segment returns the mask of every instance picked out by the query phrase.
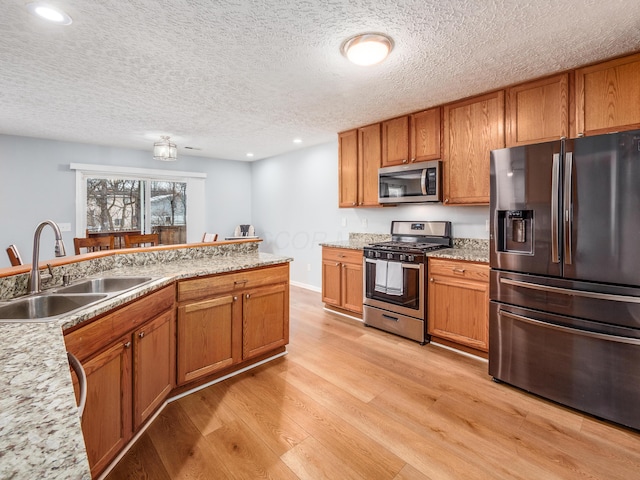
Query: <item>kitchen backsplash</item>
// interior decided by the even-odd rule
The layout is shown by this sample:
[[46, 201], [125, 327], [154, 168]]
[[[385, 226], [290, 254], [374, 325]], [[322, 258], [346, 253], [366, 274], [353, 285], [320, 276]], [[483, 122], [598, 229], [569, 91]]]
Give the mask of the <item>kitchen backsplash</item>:
[[[258, 251], [259, 242], [243, 242], [229, 244], [179, 248], [167, 250], [154, 250], [142, 252], [130, 253], [124, 252], [103, 257], [64, 265], [52, 268], [54, 278], [42, 286], [46, 289], [62, 285], [62, 278], [64, 274], [68, 274], [72, 282], [82, 278], [92, 276], [111, 269], [130, 266], [142, 266], [152, 264], [165, 263], [183, 260], [190, 260], [215, 256], [226, 256], [250, 253]], [[0, 278], [0, 300], [6, 300], [27, 294], [30, 273], [25, 273], [12, 276]]]

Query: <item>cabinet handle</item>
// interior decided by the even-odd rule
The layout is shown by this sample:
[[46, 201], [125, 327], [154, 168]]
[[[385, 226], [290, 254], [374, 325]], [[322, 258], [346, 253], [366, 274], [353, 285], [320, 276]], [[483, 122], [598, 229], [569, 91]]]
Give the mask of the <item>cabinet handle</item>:
[[139, 333], [138, 336], [138, 337], [142, 339], [143, 337], [144, 339], [145, 333], [144, 331], [143, 331]]
[[243, 284], [245, 284], [249, 281], [245, 279], [244, 280], [240, 280], [234, 281], [234, 285]]
[[244, 298], [249, 299], [250, 298], [250, 294], [246, 294], [246, 297]]
[[411, 161], [411, 163], [414, 163], [416, 160], [416, 158], [412, 158]]
[[458, 274], [464, 274], [465, 270], [465, 269], [461, 268], [463, 269], [457, 268], [453, 268], [453, 273]]
[[131, 342], [129, 342], [131, 341], [127, 342], [122, 346], [126, 349], [127, 349], [131, 347]]
[[408, 160], [407, 159], [403, 159], [402, 162], [404, 164], [408, 163]]
[[447, 198], [445, 198], [444, 202], [445, 204], [449, 202], [449, 199]]
[[340, 266], [340, 262], [336, 262], [335, 266], [338, 266], [336, 267]]
[[353, 201], [352, 206], [356, 206], [356, 202], [354, 202]]
[[430, 279], [430, 282], [434, 282], [434, 278], [432, 276]]
[[238, 297], [236, 296], [234, 296], [233, 299], [233, 301], [237, 301]]

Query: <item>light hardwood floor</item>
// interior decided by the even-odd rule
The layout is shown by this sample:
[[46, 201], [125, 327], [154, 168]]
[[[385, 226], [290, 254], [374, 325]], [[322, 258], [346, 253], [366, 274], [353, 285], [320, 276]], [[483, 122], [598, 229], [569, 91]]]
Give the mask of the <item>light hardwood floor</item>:
[[397, 480], [420, 479], [586, 479], [627, 480], [640, 478], [640, 434], [554, 404], [505, 385], [494, 383], [487, 374], [487, 363], [431, 345], [423, 346], [323, 311], [319, 294], [291, 287], [291, 342], [286, 356], [169, 404], [109, 475], [107, 480], [134, 479], [391, 479]]

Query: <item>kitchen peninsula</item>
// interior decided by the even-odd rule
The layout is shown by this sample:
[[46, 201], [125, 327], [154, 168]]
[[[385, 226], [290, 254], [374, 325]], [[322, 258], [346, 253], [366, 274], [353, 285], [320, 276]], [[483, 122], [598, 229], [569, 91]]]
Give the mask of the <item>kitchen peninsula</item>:
[[[280, 285], [288, 304], [288, 264], [293, 259], [259, 252], [257, 241], [241, 241], [136, 249], [114, 253], [99, 253], [59, 259], [53, 262], [53, 283], [59, 285], [65, 272], [75, 280], [93, 276], [146, 276], [155, 278], [140, 287], [131, 289], [51, 322], [0, 323], [0, 353], [2, 388], [0, 395], [0, 478], [87, 479], [91, 477], [67, 359], [64, 333], [68, 331], [75, 331], [122, 306], [134, 304], [136, 300], [165, 288], [174, 288], [177, 283], [209, 278], [226, 277], [248, 272], [260, 272], [276, 269], [286, 270], [286, 280]], [[5, 300], [26, 293], [27, 269], [15, 267], [0, 271], [0, 300]], [[288, 309], [283, 314], [284, 336], [282, 345], [288, 343]], [[253, 357], [258, 362], [269, 358], [270, 352]], [[238, 368], [252, 364], [253, 359], [240, 363]], [[188, 391], [190, 384], [183, 382], [181, 391]], [[274, 355], [285, 351], [282, 347], [273, 350]], [[222, 373], [233, 371], [234, 366], [228, 366]]]

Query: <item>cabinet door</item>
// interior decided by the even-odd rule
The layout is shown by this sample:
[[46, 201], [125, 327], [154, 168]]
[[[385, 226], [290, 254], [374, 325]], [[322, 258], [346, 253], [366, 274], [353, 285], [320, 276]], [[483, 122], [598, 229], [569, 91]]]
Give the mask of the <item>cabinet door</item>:
[[640, 53], [575, 70], [576, 96], [576, 130], [579, 135], [592, 135], [624, 130], [640, 129], [640, 64]]
[[132, 436], [132, 412], [131, 335], [125, 335], [90, 359], [82, 362], [87, 378], [87, 400], [82, 422], [82, 427], [89, 462], [93, 478], [104, 470]]
[[339, 160], [339, 207], [353, 207], [357, 205], [358, 199], [358, 131], [355, 129], [339, 134], [339, 150], [338, 154]]
[[383, 167], [408, 163], [409, 159], [409, 116], [400, 117], [382, 122], [382, 165]]
[[341, 262], [333, 260], [323, 259], [322, 264], [322, 302], [336, 306], [341, 306]]
[[243, 327], [242, 358], [246, 359], [254, 357], [278, 347], [286, 345], [289, 340], [289, 311], [288, 284], [283, 283], [246, 291], [243, 297]]
[[444, 163], [444, 204], [488, 204], [490, 195], [490, 150], [504, 147], [504, 91], [500, 91], [445, 106], [444, 111], [445, 148]]
[[569, 135], [569, 100], [568, 73], [551, 77], [519, 85], [508, 89], [506, 99], [506, 143], [507, 147], [558, 140]]
[[175, 371], [175, 354], [174, 311], [169, 311], [149, 322], [134, 332], [133, 336], [134, 348], [133, 378], [134, 392], [134, 430], [137, 430], [164, 401], [174, 385]]
[[227, 295], [217, 298], [183, 305], [178, 308], [177, 329], [177, 376], [178, 384], [182, 384], [230, 366], [240, 360], [241, 318], [236, 310], [240, 307], [241, 303], [235, 295]]
[[343, 308], [359, 313], [363, 313], [363, 268], [362, 263], [342, 263], [342, 288]]
[[441, 157], [441, 110], [439, 107], [416, 113], [411, 115], [410, 128], [410, 138], [411, 162], [417, 162], [440, 159]]
[[379, 206], [378, 197], [379, 190], [378, 185], [378, 170], [381, 164], [381, 135], [380, 124], [376, 124], [358, 129], [358, 206]]
[[489, 288], [488, 283], [460, 279], [437, 275], [431, 275], [428, 287], [428, 333], [486, 352], [488, 348], [488, 322]]

